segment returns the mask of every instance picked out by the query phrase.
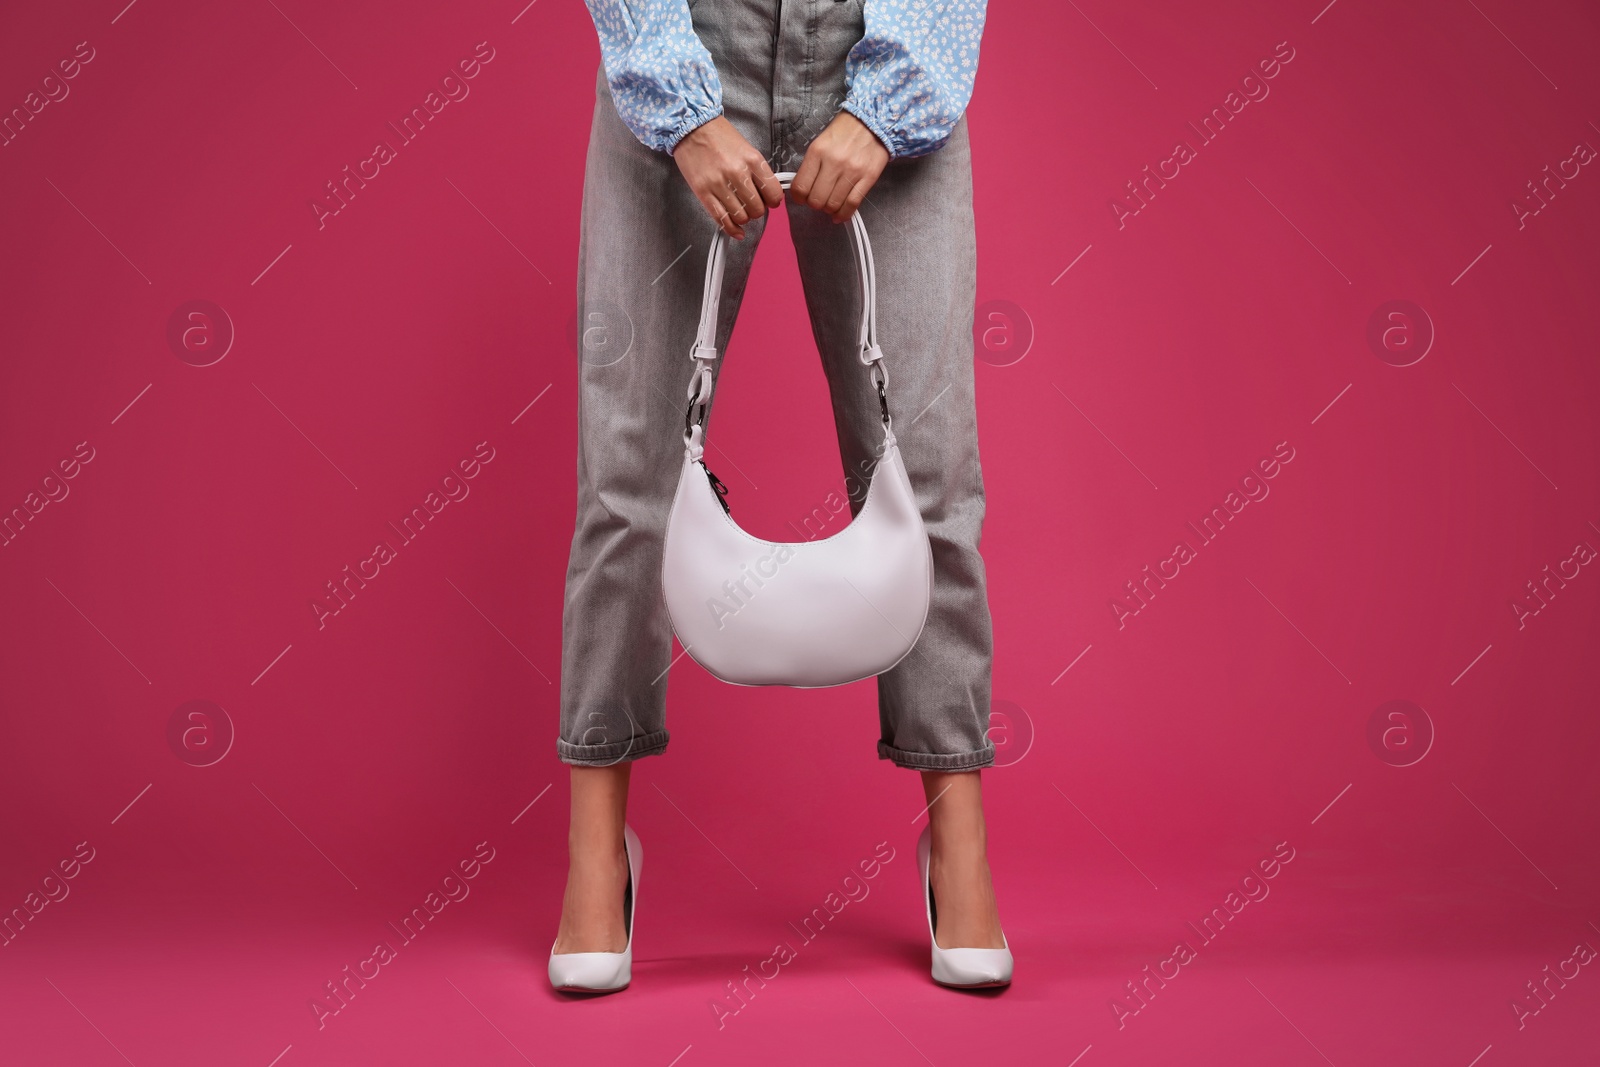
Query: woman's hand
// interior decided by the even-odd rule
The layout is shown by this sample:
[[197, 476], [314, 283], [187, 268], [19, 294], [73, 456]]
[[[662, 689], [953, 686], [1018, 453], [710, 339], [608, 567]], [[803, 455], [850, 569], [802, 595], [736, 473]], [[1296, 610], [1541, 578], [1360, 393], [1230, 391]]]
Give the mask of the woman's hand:
[[745, 224], [765, 215], [769, 207], [776, 207], [783, 202], [783, 191], [766, 161], [724, 116], [718, 116], [689, 132], [675, 147], [673, 155], [685, 179], [710, 216], [727, 235], [736, 239], [743, 239]]
[[837, 224], [848, 221], [868, 194], [890, 159], [889, 152], [870, 129], [853, 114], [841, 110], [811, 143], [791, 184], [790, 193], [795, 199], [830, 215]]

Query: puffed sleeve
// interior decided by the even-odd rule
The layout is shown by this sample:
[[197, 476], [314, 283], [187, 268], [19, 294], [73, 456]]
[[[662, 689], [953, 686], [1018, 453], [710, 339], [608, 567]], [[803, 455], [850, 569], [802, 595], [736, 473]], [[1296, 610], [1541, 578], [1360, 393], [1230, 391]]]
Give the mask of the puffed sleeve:
[[709, 53], [694, 32], [687, 0], [585, 0], [598, 34], [607, 81], [620, 118], [645, 146], [671, 154], [681, 139], [698, 126], [722, 114], [722, 86]]
[[887, 147], [892, 158], [926, 155], [943, 146], [971, 98], [979, 57], [979, 48], [986, 10], [986, 0], [864, 0], [865, 34], [849, 53], [846, 63], [847, 95], [842, 107], [867, 125]]

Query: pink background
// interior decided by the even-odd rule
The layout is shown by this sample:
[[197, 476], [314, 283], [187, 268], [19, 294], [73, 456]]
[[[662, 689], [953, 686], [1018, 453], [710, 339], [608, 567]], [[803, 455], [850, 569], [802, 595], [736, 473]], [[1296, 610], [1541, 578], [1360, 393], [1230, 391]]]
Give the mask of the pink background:
[[[1520, 626], [1513, 599], [1600, 535], [1595, 290], [1600, 178], [1588, 164], [1521, 224], [1512, 205], [1581, 143], [1597, 147], [1596, 12], [1583, 3], [1073, 4], [1010, 0], [991, 6], [971, 116], [980, 252], [980, 311], [978, 383], [1002, 764], [985, 775], [995, 875], [1017, 982], [996, 996], [933, 987], [913, 849], [922, 805], [916, 777], [877, 760], [873, 686], [814, 692], [729, 688], [682, 659], [670, 675], [670, 753], [637, 765], [631, 819], [646, 847], [632, 990], [578, 1003], [552, 994], [543, 971], [564, 884], [565, 770], [554, 757], [562, 584], [574, 504], [574, 285], [579, 197], [598, 50], [586, 10], [573, 0], [325, 5], [98, 0], [12, 8], [0, 37], [0, 107], [18, 108], [81, 40], [94, 55], [0, 152], [5, 257], [0, 509], [69, 492], [8, 531], [1, 554], [0, 910], [19, 909], [81, 841], [94, 853], [0, 952], [5, 1064], [973, 1063], [1549, 1064], [1600, 1053], [1600, 975], [1585, 965], [1519, 1026], [1512, 999], [1600, 935], [1594, 646], [1600, 578], [1586, 565]], [[842, 482], [787, 235], [774, 234], [757, 263], [713, 428], [742, 521], [776, 538]], [[469, 88], [320, 230], [309, 203], [482, 41], [494, 51]], [[310, 604], [483, 441], [494, 456], [414, 542], [320, 629]], [[1295, 455], [1212, 545], [1187, 531], [1282, 441]], [[791, 929], [882, 841], [896, 857], [810, 944]], [[390, 929], [483, 841], [494, 856], [412, 944]], [[1190, 930], [1282, 841], [1295, 855], [1210, 945]], [[1294, 55], [1210, 144], [1190, 130], [1282, 42]], [[1197, 155], [1120, 227], [1109, 203], [1182, 138]], [[310, 1001], [385, 938], [398, 955], [320, 1027]], [[1197, 556], [1121, 626], [1110, 602], [1183, 538]], [[799, 957], [720, 1025], [712, 1003], [786, 939]], [[169, 344], [168, 321], [192, 299], [220, 306], [236, 336], [214, 363], [220, 323]], [[1125, 987], [1183, 938], [1199, 955], [1141, 1007]], [[168, 724], [193, 699], [221, 706], [235, 736], [220, 762], [221, 717], [174, 745]], [[1386, 346], [1367, 340], [1373, 313], [1395, 299], [1421, 308]], [[1420, 709], [1372, 742], [1370, 720], [1392, 699]], [[46, 483], [82, 441], [94, 458]]]

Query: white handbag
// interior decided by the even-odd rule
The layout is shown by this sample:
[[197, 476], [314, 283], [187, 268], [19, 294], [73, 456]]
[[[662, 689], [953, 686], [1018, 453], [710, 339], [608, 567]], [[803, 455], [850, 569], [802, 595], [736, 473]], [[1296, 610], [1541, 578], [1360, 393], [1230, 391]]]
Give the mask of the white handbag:
[[[672, 625], [685, 652], [716, 677], [735, 684], [826, 687], [864, 679], [889, 670], [909, 653], [924, 627], [932, 589], [932, 552], [888, 413], [883, 355], [876, 338], [875, 277], [870, 244], [858, 210], [850, 224], [863, 293], [859, 355], [876, 387], [884, 433], [863, 505], [846, 528], [828, 537], [796, 543], [764, 541], [745, 532], [734, 521], [724, 497], [728, 488], [704, 465], [704, 415], [711, 396], [718, 308], [727, 238], [719, 229], [708, 256], [699, 331], [689, 354], [694, 364], [685, 417], [685, 456], [665, 535], [663, 589]], [[795, 176], [787, 172], [776, 175], [785, 189]]]

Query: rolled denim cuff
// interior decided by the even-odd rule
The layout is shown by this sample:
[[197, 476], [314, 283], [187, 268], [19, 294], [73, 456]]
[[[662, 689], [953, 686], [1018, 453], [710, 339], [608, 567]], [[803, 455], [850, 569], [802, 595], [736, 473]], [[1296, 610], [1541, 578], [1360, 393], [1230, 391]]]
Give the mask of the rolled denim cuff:
[[669, 740], [669, 731], [663, 730], [618, 742], [593, 745], [572, 744], [557, 738], [557, 753], [562, 762], [579, 766], [608, 766], [664, 753]]
[[879, 758], [891, 760], [898, 766], [916, 770], [957, 771], [973, 770], [993, 766], [997, 749], [992, 743], [979, 750], [952, 754], [911, 752], [895, 748], [880, 740], [877, 745]]

